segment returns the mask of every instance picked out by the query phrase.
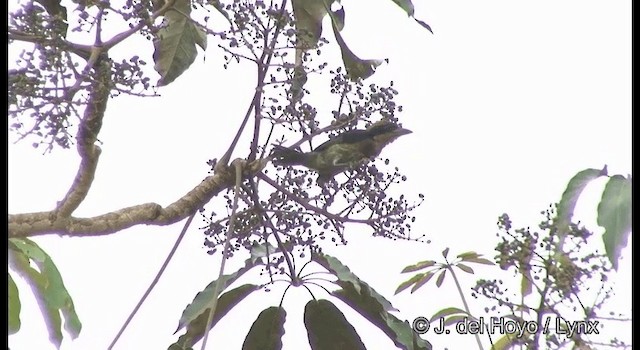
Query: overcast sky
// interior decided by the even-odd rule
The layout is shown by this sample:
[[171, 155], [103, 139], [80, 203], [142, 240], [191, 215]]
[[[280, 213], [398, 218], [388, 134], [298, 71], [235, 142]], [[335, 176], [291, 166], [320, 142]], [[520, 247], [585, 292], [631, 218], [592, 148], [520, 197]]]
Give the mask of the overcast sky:
[[[473, 250], [493, 258], [497, 217], [507, 211], [517, 226], [536, 226], [541, 219], [539, 212], [558, 200], [570, 178], [581, 169], [608, 166], [609, 174], [631, 174], [631, 1], [555, 0], [534, 1], [492, 0], [416, 1], [416, 17], [432, 25], [433, 36], [411, 20], [389, 0], [343, 0], [346, 13], [345, 40], [361, 58], [389, 58], [369, 81], [383, 85], [393, 80], [404, 109], [399, 120], [414, 133], [395, 142], [382, 153], [409, 177], [402, 187], [405, 192], [426, 194], [425, 202], [417, 211], [415, 234], [426, 234], [431, 244], [371, 238], [368, 232], [355, 225], [347, 230], [348, 247], [327, 246], [325, 251], [340, 258], [351, 270], [385, 296], [401, 311], [395, 315], [410, 322], [417, 316], [429, 316], [445, 306], [462, 306], [451, 279], [438, 289], [430, 285], [413, 294], [392, 295], [398, 284], [410, 276], [398, 273], [404, 266], [426, 259], [439, 259], [441, 250], [450, 246], [452, 254]], [[162, 97], [143, 99], [123, 96], [110, 101], [100, 136], [103, 152], [91, 191], [75, 216], [91, 216], [148, 201], [168, 205], [207, 176], [207, 160], [221, 155], [228, 145], [253, 94], [255, 77], [250, 69], [236, 65], [226, 72], [214, 41], [205, 54], [201, 52], [190, 70], [160, 92]], [[54, 258], [84, 326], [79, 339], [63, 342], [62, 350], [105, 349], [156, 273], [183, 224], [166, 227], [136, 227], [108, 237], [78, 239], [45, 236], [34, 239]], [[221, 257], [206, 255], [199, 221], [195, 221], [165, 275], [121, 339], [116, 349], [163, 349], [177, 339], [173, 334], [183, 309], [201, 289], [216, 277]], [[9, 145], [9, 213], [51, 210], [63, 196], [74, 178], [79, 160], [75, 150], [58, 150], [44, 156], [27, 142]], [[253, 293], [214, 328], [209, 341], [224, 344], [223, 349], [239, 349], [252, 321], [266, 306], [277, 305], [285, 285], [281, 284], [266, 292]], [[9, 338], [11, 350], [52, 349], [35, 302], [22, 280], [18, 280], [23, 306], [21, 331]], [[309, 349], [301, 313], [309, 295], [302, 288], [287, 293], [285, 349]], [[596, 233], [593, 244], [602, 249], [595, 219], [596, 207], [605, 182], [600, 179], [587, 188], [575, 216]], [[631, 313], [630, 240], [615, 282], [614, 311]], [[391, 341], [354, 312], [345, 312], [371, 349], [392, 349]], [[427, 334], [435, 349], [476, 347], [472, 336], [438, 336]], [[121, 46], [151, 62], [151, 43], [131, 38]], [[496, 268], [476, 268], [476, 275], [460, 276], [467, 292], [477, 278], [493, 278]], [[630, 324], [615, 324], [602, 332], [630, 341]], [[339, 52], [330, 33], [331, 47], [325, 51], [332, 66], [339, 65]], [[327, 97], [326, 78], [312, 78], [308, 85]], [[486, 301], [470, 298], [472, 312], [482, 315]], [[241, 261], [226, 265], [231, 272]]]

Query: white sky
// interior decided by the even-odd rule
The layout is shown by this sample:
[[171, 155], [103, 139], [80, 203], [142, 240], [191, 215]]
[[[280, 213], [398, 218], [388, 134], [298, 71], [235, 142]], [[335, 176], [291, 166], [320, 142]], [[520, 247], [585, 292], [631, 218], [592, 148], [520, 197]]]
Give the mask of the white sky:
[[[404, 109], [399, 120], [414, 133], [393, 143], [383, 153], [408, 176], [404, 192], [425, 193], [426, 201], [419, 209], [414, 233], [425, 233], [433, 243], [397, 242], [372, 237], [356, 225], [347, 231], [348, 247], [326, 247], [327, 252], [340, 258], [352, 271], [395, 304], [400, 320], [429, 315], [446, 306], [462, 307], [450, 278], [440, 290], [430, 284], [412, 295], [405, 292], [393, 297], [396, 286], [410, 276], [398, 273], [405, 266], [427, 258], [439, 260], [442, 249], [450, 246], [452, 255], [472, 249], [493, 258], [497, 217], [507, 211], [517, 227], [537, 225], [541, 218], [538, 212], [559, 199], [568, 181], [578, 170], [608, 166], [610, 174], [631, 174], [631, 1], [566, 0], [562, 1], [416, 1], [416, 17], [430, 24], [436, 35], [429, 34], [388, 0], [343, 0], [347, 16], [344, 39], [361, 58], [390, 58], [369, 81], [384, 84], [393, 79]], [[221, 69], [220, 52], [211, 40], [206, 54], [200, 54], [191, 68], [171, 85], [160, 90], [162, 97], [145, 99], [123, 97], [110, 101], [101, 135], [103, 153], [90, 194], [74, 215], [90, 216], [150, 201], [166, 206], [202, 180], [208, 169], [205, 160], [222, 155], [234, 134], [253, 92], [254, 72], [237, 64], [227, 71]], [[77, 239], [48, 236], [34, 239], [55, 259], [84, 326], [79, 339], [63, 341], [62, 350], [105, 349], [155, 274], [183, 225], [167, 227], [137, 227], [106, 237]], [[115, 349], [163, 349], [178, 338], [172, 334], [183, 309], [200, 289], [217, 276], [220, 257], [206, 255], [197, 219], [164, 276]], [[74, 176], [79, 160], [74, 150], [59, 150], [44, 156], [25, 142], [9, 147], [9, 213], [50, 210], [63, 197]], [[279, 284], [269, 293], [254, 293], [234, 309], [214, 329], [209, 339], [227, 349], [239, 349], [253, 320], [263, 308], [277, 304], [285, 284]], [[21, 331], [9, 338], [11, 349], [55, 349], [48, 341], [41, 315], [24, 282], [18, 280], [23, 306]], [[302, 323], [302, 309], [309, 295], [299, 289], [287, 293], [285, 349], [309, 349]], [[614, 310], [630, 315], [631, 279], [630, 241], [615, 282]], [[599, 180], [587, 189], [575, 216], [596, 233], [593, 243], [600, 246], [600, 230], [595, 223], [596, 204], [605, 182]], [[392, 349], [392, 342], [354, 312], [345, 312], [371, 349]], [[472, 336], [427, 334], [435, 349], [476, 347]], [[475, 276], [459, 275], [466, 291], [480, 278], [494, 278], [497, 268], [477, 268]], [[135, 51], [151, 63], [151, 42], [128, 40], [122, 49]], [[630, 341], [630, 324], [615, 324], [600, 332]], [[319, 101], [328, 93], [323, 79], [309, 81]], [[339, 52], [329, 32], [332, 45], [326, 56], [333, 66], [338, 64]], [[481, 316], [486, 302], [468, 296], [472, 311]], [[240, 261], [231, 261], [226, 270], [231, 272]], [[239, 148], [246, 153], [246, 143]]]

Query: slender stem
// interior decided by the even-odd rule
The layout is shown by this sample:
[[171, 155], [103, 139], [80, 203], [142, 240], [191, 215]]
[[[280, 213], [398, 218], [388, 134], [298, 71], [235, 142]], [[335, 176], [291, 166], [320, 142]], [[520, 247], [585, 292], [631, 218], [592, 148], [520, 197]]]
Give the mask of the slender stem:
[[227, 281], [223, 281], [224, 269], [227, 260], [230, 243], [234, 230], [239, 194], [242, 181], [242, 170], [243, 160], [237, 159], [232, 163], [235, 167], [235, 193], [234, 197], [231, 217], [229, 221], [229, 225], [226, 240], [222, 252], [222, 259], [217, 280], [214, 289], [210, 306], [210, 309], [201, 349], [205, 350], [209, 332], [212, 324], [213, 318], [217, 305], [219, 295], [222, 289], [223, 282], [225, 285]]
[[131, 312], [117, 334], [109, 345], [108, 350], [111, 350], [125, 330], [146, 299], [154, 288], [165, 271], [169, 263], [173, 257], [186, 233], [196, 213], [195, 211], [191, 216], [189, 216], [180, 234], [177, 238], [173, 246], [158, 272], [153, 280], [137, 304]]
[[[459, 281], [451, 265], [447, 264], [446, 268], [448, 269], [453, 277], [455, 283], [459, 294], [461, 297], [465, 310], [467, 314], [471, 315], [470, 309], [462, 289]], [[480, 350], [484, 350], [479, 336], [477, 332], [474, 335]]]

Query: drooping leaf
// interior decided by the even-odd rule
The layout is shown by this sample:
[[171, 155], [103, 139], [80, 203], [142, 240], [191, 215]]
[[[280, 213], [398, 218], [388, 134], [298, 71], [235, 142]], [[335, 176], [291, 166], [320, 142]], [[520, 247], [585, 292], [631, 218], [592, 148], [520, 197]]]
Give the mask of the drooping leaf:
[[334, 34], [337, 42], [340, 47], [342, 55], [342, 59], [348, 76], [351, 80], [366, 79], [375, 73], [375, 69], [382, 64], [386, 60], [366, 59], [361, 59], [352, 52], [335, 26], [334, 27]]
[[413, 330], [408, 321], [402, 321], [390, 313], [374, 294], [378, 294], [367, 285], [362, 285], [360, 289], [356, 290], [351, 284], [345, 284], [342, 289], [331, 293], [344, 302], [385, 333], [394, 343], [399, 348], [410, 350], [427, 350], [431, 349], [431, 344], [427, 341], [419, 337]]
[[[214, 280], [207, 285], [203, 290], [197, 293], [192, 302], [185, 308], [179, 321], [179, 325], [175, 332], [179, 331], [181, 329], [201, 315], [207, 310], [208, 310], [213, 298], [214, 291], [217, 280]], [[245, 273], [255, 266], [257, 264], [250, 258], [245, 261], [245, 265], [236, 271], [230, 274], [224, 275], [221, 278], [223, 281], [219, 292], [225, 291], [226, 287], [230, 285]], [[216, 310], [216, 315], [218, 314], [218, 310]]]
[[[186, 324], [186, 330], [184, 334], [179, 337], [177, 341], [169, 346], [168, 350], [188, 349], [198, 342], [204, 335], [209, 316], [209, 308], [202, 310], [201, 314], [198, 315]], [[221, 295], [218, 300], [215, 312], [212, 318], [211, 328], [234, 307], [247, 296], [254, 291], [261, 287], [250, 284], [245, 284], [229, 291]], [[183, 312], [183, 318], [186, 312], [186, 308]], [[178, 330], [183, 327], [182, 325]]]
[[326, 350], [343, 349], [364, 350], [366, 349], [360, 337], [353, 326], [347, 321], [343, 314], [334, 304], [327, 300], [310, 300], [305, 307], [304, 316], [304, 320], [310, 345], [312, 350]]
[[303, 50], [307, 50], [316, 47], [322, 33], [322, 21], [335, 0], [293, 0], [292, 3], [296, 28], [298, 32], [299, 47]]
[[[64, 316], [64, 328], [73, 338], [77, 337], [81, 330], [82, 325], [76, 313], [72, 299], [65, 287], [60, 273], [50, 257], [34, 242], [25, 238], [11, 238], [9, 246], [9, 262], [11, 267], [27, 281], [32, 290], [40, 308], [49, 332], [49, 340], [59, 347], [63, 339], [62, 328], [62, 316]], [[31, 260], [38, 268], [38, 271], [29, 264]]]
[[606, 166], [601, 170], [591, 168], [583, 170], [577, 173], [569, 182], [562, 196], [557, 208], [557, 223], [559, 231], [564, 231], [571, 221], [578, 198], [588, 183], [601, 176], [607, 176], [607, 168]]
[[362, 281], [354, 274], [350, 271], [348, 267], [341, 263], [337, 258], [321, 253], [312, 253], [312, 260], [318, 263], [331, 272], [338, 278], [337, 284], [344, 288], [344, 284], [349, 284], [358, 292], [360, 292], [360, 288], [365, 287], [369, 289], [373, 297], [377, 299], [379, 303], [383, 306], [386, 311], [397, 311], [388, 300], [374, 290], [369, 285]]
[[161, 77], [158, 83], [159, 86], [167, 85], [172, 82], [185, 71], [194, 62], [197, 55], [196, 44], [205, 50], [207, 45], [206, 34], [188, 17], [191, 12], [191, 5], [190, 0], [176, 0], [174, 6], [165, 13], [162, 28], [158, 31], [154, 40], [154, 46], [155, 50], [153, 56], [155, 63], [154, 67]]
[[466, 311], [459, 308], [453, 307], [448, 307], [443, 309], [442, 309], [433, 314], [429, 320], [430, 322], [434, 322], [438, 320], [439, 318], [443, 318], [448, 316], [461, 314], [465, 316], [470, 317], [470, 316]]
[[433, 30], [431, 29], [430, 25], [423, 21], [416, 18], [414, 18], [415, 21], [423, 27], [433, 34]]
[[442, 252], [443, 257], [446, 259], [448, 255], [450, 248], [445, 248]]
[[606, 253], [614, 268], [617, 269], [621, 250], [627, 245], [628, 237], [631, 231], [632, 217], [631, 199], [632, 187], [631, 179], [626, 178], [620, 175], [614, 175], [608, 181], [603, 192], [601, 200], [598, 206], [598, 212], [597, 223], [605, 229], [603, 239]]
[[432, 260], [425, 260], [427, 261], [422, 261], [412, 265], [410, 265], [404, 268], [401, 272], [402, 273], [411, 272], [415, 271], [434, 266], [436, 262]]
[[19, 293], [18, 289], [10, 273], [8, 275], [8, 334], [14, 334], [19, 330], [21, 325], [20, 321], [21, 301], [20, 303]]
[[413, 4], [411, 0], [392, 0], [392, 1], [406, 12], [408, 16], [413, 16], [415, 11], [415, 9]]
[[254, 322], [245, 339], [242, 350], [278, 350], [282, 349], [282, 337], [285, 333], [284, 324], [286, 317], [286, 312], [284, 308], [272, 306], [262, 311]]

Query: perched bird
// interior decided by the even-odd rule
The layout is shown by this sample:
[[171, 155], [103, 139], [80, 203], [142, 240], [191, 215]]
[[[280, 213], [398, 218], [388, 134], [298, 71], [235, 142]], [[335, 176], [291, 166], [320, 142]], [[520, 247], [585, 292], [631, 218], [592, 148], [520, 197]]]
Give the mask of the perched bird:
[[378, 156], [384, 147], [399, 137], [412, 132], [386, 120], [382, 120], [373, 124], [364, 130], [360, 129], [349, 130], [334, 137], [319, 146], [310, 152], [303, 152], [275, 144], [272, 156], [275, 165], [301, 165], [314, 170], [319, 173], [318, 183], [322, 184], [329, 180], [339, 173], [356, 167], [373, 159]]

